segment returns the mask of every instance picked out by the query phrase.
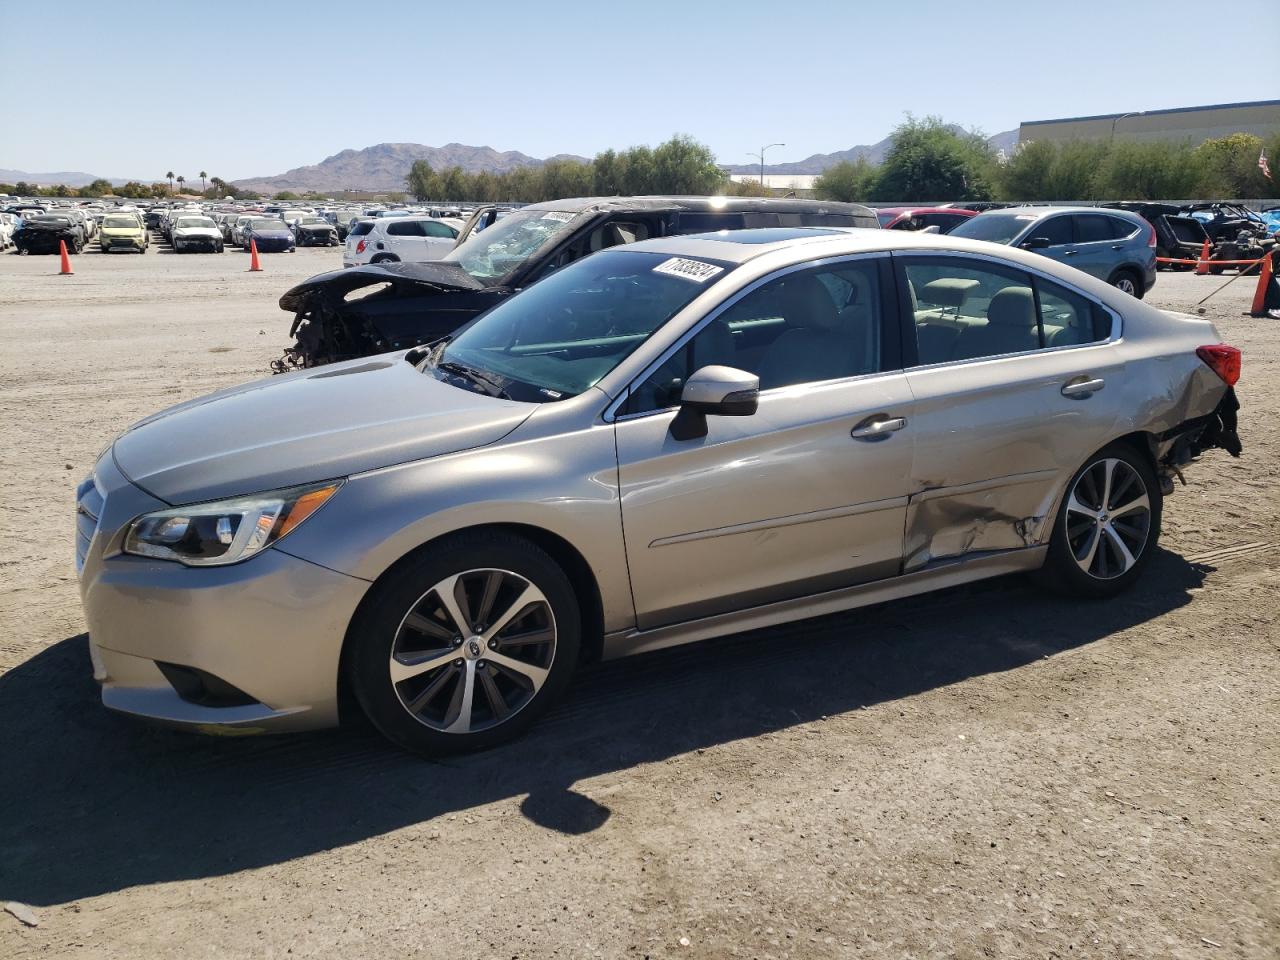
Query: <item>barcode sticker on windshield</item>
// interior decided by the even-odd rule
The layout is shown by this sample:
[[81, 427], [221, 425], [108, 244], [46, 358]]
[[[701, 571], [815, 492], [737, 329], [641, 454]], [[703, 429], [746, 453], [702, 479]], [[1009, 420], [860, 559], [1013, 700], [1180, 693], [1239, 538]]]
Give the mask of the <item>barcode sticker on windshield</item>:
[[653, 272], [676, 276], [699, 283], [703, 283], [722, 272], [722, 267], [699, 261], [682, 258], [672, 258], [665, 261], [654, 268]]
[[545, 220], [549, 220], [562, 223], [567, 223], [574, 219], [575, 215], [570, 212], [552, 211], [543, 214], [540, 219]]

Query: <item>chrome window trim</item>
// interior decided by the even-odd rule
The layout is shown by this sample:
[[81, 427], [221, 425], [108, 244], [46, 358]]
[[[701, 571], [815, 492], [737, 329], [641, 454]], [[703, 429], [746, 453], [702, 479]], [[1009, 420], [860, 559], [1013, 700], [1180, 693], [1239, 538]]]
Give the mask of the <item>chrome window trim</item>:
[[[602, 422], [607, 423], [633, 420], [674, 410], [676, 405], [655, 410], [619, 415], [617, 411], [630, 397], [632, 389], [641, 384], [662, 365], [721, 314], [733, 306], [747, 295], [769, 282], [799, 271], [840, 263], [882, 259], [890, 257], [890, 251], [880, 250], [832, 256], [791, 264], [759, 277], [722, 301], [702, 317], [628, 383], [602, 413]], [[879, 371], [842, 378], [776, 387], [760, 392], [761, 398], [797, 387], [864, 379], [903, 372], [899, 370]]]
[[1037, 278], [1064, 288], [1106, 311], [1112, 318], [1111, 334], [1107, 339], [1052, 347], [1041, 347], [1031, 350], [926, 364], [918, 363], [904, 369], [908, 370], [931, 369], [983, 362], [1003, 358], [1033, 356], [1116, 344], [1123, 339], [1123, 317], [1115, 310], [1092, 295], [1071, 283], [1030, 267], [1014, 264], [991, 255], [964, 251], [943, 251], [926, 252], [906, 251], [895, 251], [894, 255], [907, 259], [915, 257], [921, 258], [956, 257], [989, 262], [996, 265], [1023, 271], [1033, 278]]

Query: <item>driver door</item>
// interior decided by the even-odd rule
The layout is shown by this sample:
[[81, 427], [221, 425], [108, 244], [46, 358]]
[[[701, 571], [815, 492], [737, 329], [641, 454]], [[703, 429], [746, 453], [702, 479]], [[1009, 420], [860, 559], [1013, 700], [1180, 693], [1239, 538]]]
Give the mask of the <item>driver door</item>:
[[[887, 258], [861, 256], [819, 268], [793, 270], [760, 285], [712, 317], [633, 386], [615, 426], [624, 537], [639, 628], [644, 629], [816, 593], [896, 574], [900, 569], [908, 488], [912, 462], [911, 395], [899, 362], [893, 323], [893, 283], [886, 282]], [[693, 371], [717, 363], [760, 375], [762, 388], [757, 413], [744, 417], [708, 417], [706, 437], [677, 441], [670, 432], [682, 383]], [[886, 422], [893, 428], [875, 436], [867, 428]]]

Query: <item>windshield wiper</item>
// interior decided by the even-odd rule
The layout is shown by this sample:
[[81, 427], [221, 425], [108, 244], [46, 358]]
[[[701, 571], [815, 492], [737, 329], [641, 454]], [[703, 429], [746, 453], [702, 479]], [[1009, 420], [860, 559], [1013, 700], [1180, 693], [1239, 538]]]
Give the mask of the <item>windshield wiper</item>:
[[507, 400], [511, 399], [500, 383], [471, 368], [453, 361], [442, 361], [435, 363], [435, 368], [467, 380], [483, 388], [485, 393], [491, 396]]

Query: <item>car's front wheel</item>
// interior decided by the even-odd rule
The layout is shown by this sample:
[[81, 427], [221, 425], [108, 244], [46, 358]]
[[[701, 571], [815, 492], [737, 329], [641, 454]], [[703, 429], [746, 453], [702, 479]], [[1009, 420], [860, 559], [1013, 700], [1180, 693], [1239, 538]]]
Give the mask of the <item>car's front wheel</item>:
[[1088, 597], [1109, 597], [1127, 588], [1139, 577], [1155, 549], [1160, 532], [1162, 508], [1162, 492], [1149, 460], [1129, 444], [1113, 444], [1093, 455], [1073, 476], [1057, 517], [1041, 579], [1056, 590]]
[[568, 682], [578, 658], [581, 628], [579, 610], [571, 583], [557, 563], [534, 543], [502, 532], [481, 532], [448, 537], [412, 559], [374, 587], [351, 626], [347, 662], [355, 696], [374, 725], [397, 745], [427, 756], [488, 748], [520, 734], [557, 698]]

